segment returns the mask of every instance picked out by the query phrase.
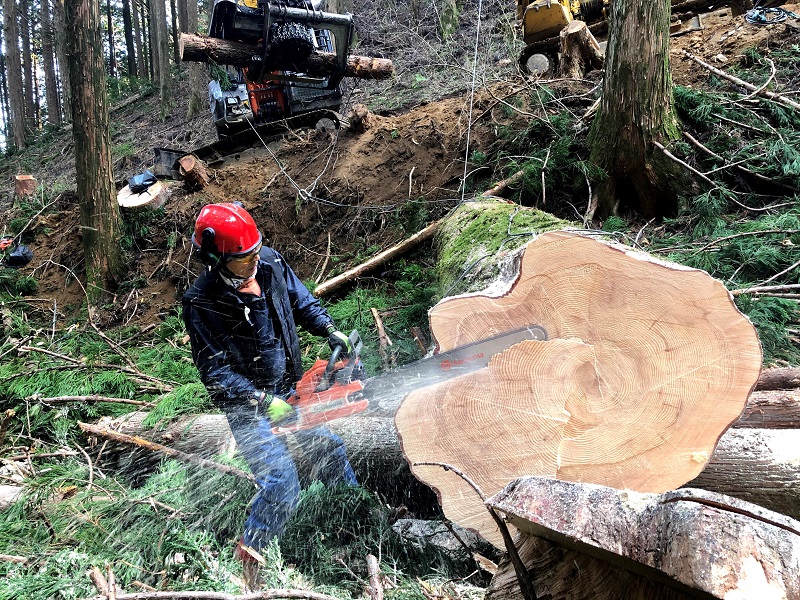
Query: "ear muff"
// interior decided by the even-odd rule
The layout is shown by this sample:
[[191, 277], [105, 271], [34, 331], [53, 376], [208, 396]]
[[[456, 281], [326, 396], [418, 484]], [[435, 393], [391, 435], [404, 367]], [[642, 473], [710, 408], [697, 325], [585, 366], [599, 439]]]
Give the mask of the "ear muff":
[[200, 254], [201, 258], [207, 265], [215, 266], [220, 263], [221, 258], [215, 243], [216, 233], [213, 228], [207, 227], [202, 232], [200, 248]]

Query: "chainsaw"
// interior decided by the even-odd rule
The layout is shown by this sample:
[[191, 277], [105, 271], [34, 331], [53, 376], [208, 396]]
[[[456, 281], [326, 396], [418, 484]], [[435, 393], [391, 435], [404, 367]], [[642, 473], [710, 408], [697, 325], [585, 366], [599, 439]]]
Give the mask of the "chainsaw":
[[493, 356], [515, 344], [527, 340], [547, 341], [547, 332], [540, 325], [530, 325], [416, 361], [371, 378], [367, 378], [360, 355], [364, 343], [355, 329], [349, 335], [352, 351], [343, 355], [340, 347], [335, 348], [329, 360], [320, 359], [305, 373], [297, 384], [294, 393], [286, 400], [296, 408], [296, 418], [290, 423], [273, 427], [273, 433], [284, 434], [312, 428], [334, 420], [362, 413], [377, 416], [389, 416], [394, 414], [398, 398], [414, 390], [448, 380], [486, 367]]

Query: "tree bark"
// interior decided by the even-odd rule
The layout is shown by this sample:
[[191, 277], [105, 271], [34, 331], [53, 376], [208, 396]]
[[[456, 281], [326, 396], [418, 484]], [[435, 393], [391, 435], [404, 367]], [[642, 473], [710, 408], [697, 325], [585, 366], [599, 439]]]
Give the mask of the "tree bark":
[[134, 78], [138, 76], [137, 63], [136, 56], [137, 58], [136, 47], [134, 41], [134, 31], [131, 7], [131, 0], [123, 0], [123, 25], [126, 47], [126, 59], [128, 76]]
[[41, 0], [41, 7], [42, 22], [41, 26], [42, 46], [42, 61], [45, 78], [45, 88], [48, 122], [59, 126], [62, 122], [58, 86], [55, 68], [55, 53], [54, 36], [51, 6], [52, 0]]
[[71, 87], [69, 62], [67, 61], [66, 42], [65, 0], [53, 0], [56, 53], [58, 72], [59, 77], [61, 81], [61, 98], [62, 120], [69, 122], [71, 119]]
[[160, 117], [164, 121], [171, 111], [174, 104], [172, 96], [172, 92], [169, 57], [168, 37], [165, 0], [149, 0], [151, 40], [151, 49], [154, 79], [158, 82], [160, 102]]
[[631, 209], [646, 218], [676, 215], [678, 192], [685, 190], [684, 175], [678, 167], [653, 147], [655, 140], [666, 145], [680, 136], [672, 98], [672, 84], [669, 62], [669, 30], [670, 0], [655, 0], [643, 3], [633, 0], [619, 0], [611, 4], [610, 27], [601, 102], [590, 132], [591, 160], [609, 175], [597, 188], [597, 216], [602, 218]]
[[19, 52], [13, 50], [19, 47], [20, 39], [16, 0], [4, 0], [3, 7], [4, 30], [6, 47], [12, 49], [6, 56], [7, 77], [9, 92], [9, 106], [10, 110], [9, 121], [13, 147], [17, 150], [25, 149], [25, 97], [24, 93], [21, 58]]
[[192, 155], [187, 155], [179, 158], [180, 173], [184, 178], [186, 188], [191, 191], [197, 191], [207, 186], [210, 180], [207, 172], [202, 162]]
[[602, 69], [604, 59], [597, 41], [588, 29], [585, 22], [575, 20], [560, 32], [560, 43], [559, 64], [557, 73], [558, 77], [574, 79], [582, 79], [589, 69]]
[[137, 75], [145, 80], [149, 78], [145, 48], [143, 41], [142, 26], [143, 19], [140, 20], [140, 14], [142, 9], [137, 5], [137, 0], [131, 0], [132, 4], [132, 13], [136, 51], [137, 65]]
[[[596, 485], [567, 482], [535, 477], [517, 479], [487, 501], [487, 505], [503, 513], [508, 520], [526, 534], [545, 538], [557, 544], [608, 563], [611, 574], [623, 568], [652, 582], [656, 588], [662, 587], [697, 597], [728, 598], [800, 598], [800, 522], [740, 500], [702, 490], [684, 489], [658, 494], [639, 494]], [[602, 597], [648, 598], [652, 596], [631, 595], [623, 588], [611, 577], [608, 582], [612, 592]], [[578, 571], [570, 579], [570, 585], [577, 585], [584, 575]], [[573, 598], [598, 598], [592, 595], [569, 596]]]
[[111, 0], [106, 0], [107, 33], [107, 38], [109, 57], [108, 68], [109, 76], [113, 78], [117, 78], [117, 66], [115, 42], [114, 29], [112, 15]]
[[31, 16], [29, 13], [29, 0], [19, 0], [19, 9], [20, 37], [21, 38], [24, 80], [24, 95], [25, 125], [32, 131], [38, 128], [37, 114], [36, 107], [37, 101], [35, 91], [34, 76], [33, 55], [31, 45], [31, 37], [33, 30]]
[[73, 134], [75, 145], [77, 191], [80, 202], [81, 224], [85, 261], [86, 287], [90, 307], [94, 306], [103, 292], [121, 273], [122, 262], [118, 242], [120, 235], [120, 218], [113, 178], [103, 45], [101, 39], [99, 6], [95, 0], [67, 0], [66, 7], [67, 36], [69, 47], [72, 99]]
[[179, 41], [180, 29], [178, 21], [178, 11], [176, 3], [176, 0], [170, 0], [171, 31], [170, 31], [172, 40], [173, 54], [173, 59], [176, 66], [180, 66], [181, 60], [179, 46]]
[[[764, 429], [738, 428], [730, 430], [722, 436], [706, 468], [690, 485], [729, 495], [758, 504], [768, 509], [800, 519], [800, 491], [796, 484], [800, 474], [800, 467], [794, 455], [785, 449], [800, 447], [800, 429]], [[405, 504], [414, 512], [429, 510], [438, 503], [430, 489], [414, 477], [402, 452], [393, 417], [364, 417], [356, 415], [328, 423], [328, 428], [342, 438], [359, 482], [383, 497], [394, 506]], [[141, 424], [149, 413], [135, 412], [120, 418], [104, 420], [99, 424], [124, 434], [140, 436], [185, 452], [209, 458], [231, 449], [232, 437], [225, 417], [217, 413], [181, 417], [161, 429], [146, 430]], [[110, 445], [103, 453], [105, 467], [134, 477], [158, 466], [158, 456]], [[310, 465], [305, 464], [302, 468], [306, 474], [310, 471]], [[295, 458], [303, 465], [302, 455]]]
[[[202, 65], [195, 63], [189, 63], [187, 66], [190, 92], [188, 101], [187, 120], [198, 114], [205, 113], [206, 107], [206, 95], [205, 91], [207, 85], [205, 69]], [[181, 27], [181, 33], [186, 33], [196, 31], [198, 27], [198, 6], [196, 0], [180, 0], [179, 16], [185, 12]], [[180, 42], [178, 45], [180, 50]]]
[[[249, 66], [252, 55], [261, 55], [260, 46], [197, 35], [183, 34], [180, 41], [181, 47], [181, 56], [184, 61], [209, 62], [244, 67]], [[305, 59], [297, 62], [267, 56], [266, 66], [270, 69], [302, 72], [318, 76], [332, 75], [336, 70], [336, 57], [334, 53], [315, 52]], [[392, 60], [359, 56], [349, 56], [346, 68], [345, 76], [349, 77], [371, 79], [386, 79], [392, 77], [394, 70]]]

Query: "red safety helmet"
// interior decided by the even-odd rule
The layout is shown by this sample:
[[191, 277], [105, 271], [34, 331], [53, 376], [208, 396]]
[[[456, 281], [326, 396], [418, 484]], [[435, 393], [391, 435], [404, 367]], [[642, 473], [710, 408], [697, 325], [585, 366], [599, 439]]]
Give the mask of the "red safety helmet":
[[209, 264], [216, 264], [226, 259], [249, 254], [258, 248], [262, 241], [262, 237], [253, 218], [240, 203], [208, 204], [202, 208], [195, 224], [195, 230], [192, 236], [192, 243], [199, 251], [201, 260]]

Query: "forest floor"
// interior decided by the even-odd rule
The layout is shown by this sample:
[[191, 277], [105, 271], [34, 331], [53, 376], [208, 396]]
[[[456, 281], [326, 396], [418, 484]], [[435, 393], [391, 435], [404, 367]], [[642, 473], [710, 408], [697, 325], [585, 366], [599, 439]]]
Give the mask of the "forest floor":
[[[394, 111], [381, 112], [372, 97], [373, 118], [367, 131], [357, 134], [346, 128], [334, 133], [306, 129], [287, 133], [267, 147], [255, 148], [211, 171], [212, 184], [199, 193], [187, 193], [177, 181], [167, 182], [171, 192], [160, 219], [132, 232], [135, 260], [108, 313], [109, 322], [145, 324], [168, 312], [200, 268], [189, 260], [191, 225], [201, 206], [208, 202], [241, 201], [254, 215], [269, 243], [281, 251], [304, 280], [323, 281], [327, 276], [389, 246], [442, 215], [461, 200], [467, 135], [470, 139], [467, 196], [484, 189], [505, 175], [498, 167], [473, 160], [476, 155], [491, 155], [502, 131], [526, 128], [528, 116], [513, 109], [514, 97], [537, 87], [575, 87], [576, 95], [569, 103], [577, 115], [590, 105], [598, 91], [588, 84], [527, 78], [510, 74], [506, 79], [480, 87], [472, 98], [467, 89], [463, 94]], [[81, 271], [78, 201], [74, 191], [71, 133], [54, 131], [46, 142], [14, 158], [3, 179], [10, 182], [16, 172], [34, 175], [43, 186], [59, 190], [51, 207], [28, 227], [26, 239], [36, 257], [25, 270], [40, 280], [39, 297], [54, 301], [64, 317], [82, 304], [83, 291], [70, 272]], [[768, 26], [751, 25], [725, 7], [702, 16], [703, 29], [671, 38], [671, 65], [675, 84], [701, 88], [709, 82], [710, 73], [682, 56], [684, 49], [724, 70], [743, 62], [746, 49], [756, 47], [768, 55], [771, 49], [799, 43], [800, 35], [795, 21]], [[205, 113], [186, 120], [184, 106], [178, 104], [165, 122], [158, 120], [155, 95], [112, 113], [115, 174], [120, 188], [127, 178], [153, 165], [153, 148], [175, 148], [186, 152], [215, 140], [212, 126]], [[800, 3], [786, 3], [783, 8], [800, 13]], [[9, 211], [0, 216], [0, 231], [6, 227]], [[369, 95], [354, 93], [351, 104]], [[185, 92], [186, 80], [178, 80], [178, 89]], [[588, 82], [599, 79], [589, 73]], [[135, 214], [125, 218], [135, 222]]]

